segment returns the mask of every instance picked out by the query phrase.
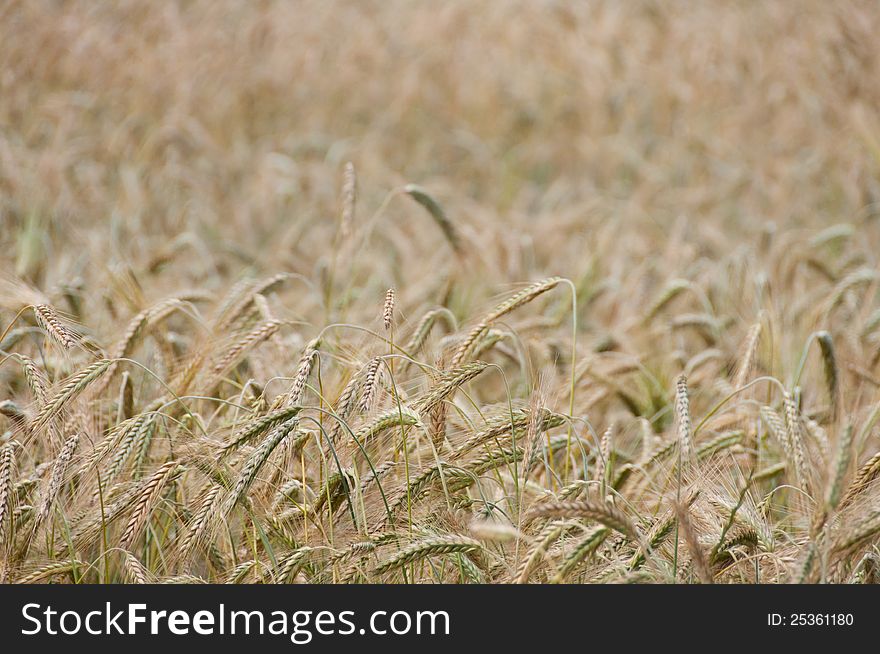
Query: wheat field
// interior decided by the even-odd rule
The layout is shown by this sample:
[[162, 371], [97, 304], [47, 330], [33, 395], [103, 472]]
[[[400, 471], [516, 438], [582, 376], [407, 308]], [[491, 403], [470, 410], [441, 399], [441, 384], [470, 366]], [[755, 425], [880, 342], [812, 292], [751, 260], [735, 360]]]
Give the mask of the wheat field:
[[0, 6], [0, 578], [8, 583], [873, 583], [880, 574], [880, 76], [880, 6], [869, 2], [467, 2], [62, 2], [13, 0]]

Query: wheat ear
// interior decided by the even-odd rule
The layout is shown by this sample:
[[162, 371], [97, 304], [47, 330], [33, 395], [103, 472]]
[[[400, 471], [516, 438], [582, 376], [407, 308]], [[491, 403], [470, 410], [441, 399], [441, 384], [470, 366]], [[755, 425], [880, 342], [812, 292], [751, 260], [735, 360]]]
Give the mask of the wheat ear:
[[45, 304], [40, 304], [33, 307], [34, 314], [38, 324], [54, 342], [58, 344], [64, 349], [69, 350], [75, 347], [80, 341], [79, 335], [61, 319], [57, 312], [52, 306]]
[[79, 444], [80, 438], [79, 434], [72, 434], [65, 442], [54, 463], [50, 480], [46, 492], [43, 497], [38, 511], [35, 526], [35, 531], [49, 514], [51, 507], [64, 480], [67, 469]]
[[136, 501], [134, 509], [120, 541], [120, 546], [127, 550], [132, 545], [150, 516], [153, 506], [158, 499], [166, 483], [179, 471], [180, 467], [176, 461], [168, 461], [155, 472], [145, 484]]
[[500, 304], [482, 319], [467, 335], [457, 349], [451, 361], [451, 366], [455, 367], [459, 365], [468, 354], [474, 344], [491, 323], [531, 301], [540, 295], [550, 290], [563, 281], [562, 277], [550, 277], [527, 287], [509, 298]]
[[468, 553], [481, 549], [481, 544], [476, 539], [455, 535], [444, 535], [424, 539], [411, 544], [399, 552], [393, 557], [379, 564], [375, 569], [375, 574], [381, 574], [431, 556], [457, 552]]

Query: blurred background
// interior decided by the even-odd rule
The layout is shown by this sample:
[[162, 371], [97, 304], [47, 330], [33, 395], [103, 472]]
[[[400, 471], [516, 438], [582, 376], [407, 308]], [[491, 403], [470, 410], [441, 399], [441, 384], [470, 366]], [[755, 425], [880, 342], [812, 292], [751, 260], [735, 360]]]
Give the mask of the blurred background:
[[316, 280], [325, 274], [338, 227], [344, 163], [353, 161], [358, 177], [359, 256], [349, 271], [354, 284], [396, 285], [415, 298], [431, 290], [425, 279], [456, 267], [436, 227], [418, 205], [394, 192], [411, 181], [428, 189], [458, 228], [471, 251], [466, 262], [474, 286], [490, 288], [555, 272], [575, 279], [595, 272], [597, 252], [605, 253], [604, 275], [655, 267], [687, 277], [688, 247], [718, 257], [776, 231], [847, 222], [868, 231], [880, 197], [880, 40], [880, 7], [874, 2], [662, 2], [298, 1], [80, 2], [17, 0], [2, 3], [0, 20], [0, 267], [47, 291], [62, 285], [92, 286], [123, 265], [144, 285], [223, 287], [246, 272], [293, 270]]

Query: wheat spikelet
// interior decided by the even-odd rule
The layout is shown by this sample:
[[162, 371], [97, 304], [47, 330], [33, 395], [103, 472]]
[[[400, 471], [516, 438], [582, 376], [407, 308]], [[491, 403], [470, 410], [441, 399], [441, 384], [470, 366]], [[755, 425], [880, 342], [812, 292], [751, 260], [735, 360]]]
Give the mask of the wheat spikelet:
[[861, 515], [844, 529], [842, 529], [840, 534], [832, 545], [832, 550], [838, 554], [863, 545], [880, 531], [880, 511], [875, 509], [866, 515]]
[[458, 366], [467, 355], [476, 341], [491, 324], [503, 316], [513, 311], [544, 293], [552, 289], [564, 280], [560, 277], [551, 277], [527, 287], [509, 298], [500, 304], [488, 314], [470, 331], [454, 353], [451, 363], [453, 367]]
[[527, 479], [531, 471], [533, 455], [538, 451], [540, 436], [545, 430], [543, 426], [544, 418], [543, 406], [544, 400], [542, 393], [536, 390], [531, 399], [529, 409], [529, 419], [526, 433], [524, 449], [524, 459], [525, 463], [523, 471], [523, 478]]
[[826, 331], [822, 331], [815, 334], [820, 347], [823, 363], [823, 367], [825, 379], [832, 411], [832, 420], [838, 412], [839, 398], [839, 377], [833, 341], [831, 334]]
[[[124, 490], [112, 487], [106, 490], [108, 499], [111, 497], [115, 498], [109, 505], [105, 504], [104, 511], [95, 515], [85, 514], [75, 521], [75, 525], [72, 532], [73, 548], [84, 547], [94, 543], [102, 534], [106, 528], [117, 520], [136, 503], [151, 480], [147, 479], [134, 486]], [[67, 552], [70, 548], [67, 544], [62, 551]]]
[[56, 311], [52, 306], [45, 304], [38, 304], [33, 307], [35, 317], [38, 324], [52, 340], [68, 351], [80, 343], [80, 336], [68, 325], [61, 319]]
[[[516, 410], [511, 414], [497, 416], [490, 419], [486, 427], [473, 435], [455, 450], [456, 457], [464, 456], [474, 451], [481, 446], [494, 441], [507, 433], [522, 434], [531, 426], [536, 430], [534, 440], [538, 439], [537, 435], [564, 423], [564, 417], [547, 409], [541, 409], [536, 416], [530, 409], [525, 408]], [[529, 462], [538, 451], [537, 447], [533, 444], [530, 454]]]
[[[677, 522], [677, 517], [675, 511], [670, 510], [655, 522], [646, 537], [646, 542], [651, 549], [655, 549], [663, 543], [672, 532]], [[644, 563], [646, 555], [644, 549], [640, 548], [629, 563], [629, 570], [635, 570]]]
[[859, 468], [853, 480], [848, 487], [841, 500], [839, 505], [841, 509], [852, 503], [860, 493], [867, 489], [876, 478], [880, 472], [880, 452], [877, 452]]
[[445, 462], [441, 461], [427, 468], [414, 479], [405, 490], [400, 490], [398, 499], [391, 508], [391, 513], [394, 514], [401, 510], [409, 502], [413, 504], [430, 492], [445, 476], [447, 489], [451, 492], [458, 493], [477, 483], [479, 476], [502, 466], [521, 461], [523, 457], [523, 450], [518, 448], [489, 452], [467, 463], [465, 467], [450, 467]]
[[759, 482], [769, 480], [782, 473], [786, 470], [787, 466], [786, 462], [783, 462], [770, 466], [755, 473], [752, 481]]
[[158, 583], [165, 584], [171, 584], [175, 585], [184, 584], [206, 584], [208, 583], [204, 578], [189, 574], [183, 574], [163, 579]]
[[26, 525], [35, 517], [36, 509], [32, 505], [19, 503], [12, 512], [11, 521], [13, 526], [12, 528], [13, 532], [22, 533]]
[[381, 365], [382, 361], [381, 357], [374, 357], [369, 363], [364, 373], [363, 382], [361, 389], [361, 398], [358, 407], [358, 411], [362, 413], [367, 413], [370, 409], [374, 397]]
[[794, 570], [792, 577], [792, 583], [799, 584], [806, 584], [811, 582], [813, 575], [813, 567], [816, 562], [816, 557], [817, 551], [815, 543], [810, 541], [807, 545], [803, 553]]
[[266, 297], [261, 294], [254, 295], [254, 305], [260, 317], [265, 321], [269, 321], [274, 319], [274, 316], [268, 301]]
[[120, 546], [127, 550], [132, 545], [150, 516], [153, 506], [158, 499], [167, 482], [180, 470], [177, 461], [169, 461], [164, 464], [152, 475], [138, 495], [134, 509], [124, 532], [120, 540]]
[[67, 469], [72, 459], [80, 440], [79, 434], [73, 434], [66, 440], [53, 465], [52, 474], [46, 491], [43, 496], [37, 513], [35, 531], [49, 514], [51, 507], [64, 480]]
[[358, 398], [358, 394], [361, 384], [361, 374], [354, 374], [343, 389], [336, 401], [334, 408], [337, 418], [334, 422], [331, 428], [331, 440], [335, 445], [343, 431], [343, 422], [347, 420], [354, 410]]
[[364, 559], [365, 555], [374, 552], [382, 544], [379, 539], [367, 541], [356, 542], [348, 546], [348, 548], [330, 558], [329, 567], [334, 567], [347, 564], [354, 559], [359, 559], [354, 565], [347, 566], [347, 571], [343, 576], [343, 583], [350, 583], [353, 576], [357, 574], [359, 570], [359, 565]]
[[216, 512], [218, 506], [216, 501], [224, 487], [217, 485], [211, 485], [207, 491], [205, 492], [199, 505], [191, 519], [187, 525], [187, 529], [180, 546], [180, 552], [182, 557], [187, 557], [206, 529]]
[[701, 444], [696, 451], [696, 457], [699, 462], [710, 456], [734, 446], [738, 444], [742, 441], [744, 435], [743, 431], [739, 430], [734, 432], [722, 433], [712, 439]]
[[230, 286], [223, 299], [215, 311], [214, 326], [218, 327], [230, 314], [232, 307], [243, 301], [245, 297], [250, 298], [248, 292], [257, 286], [257, 281], [249, 277], [244, 277]]
[[75, 560], [74, 561], [52, 562], [33, 571], [24, 577], [20, 578], [15, 581], [16, 584], [31, 584], [42, 580], [61, 575], [71, 573], [74, 569], [85, 567], [83, 561]]
[[420, 414], [428, 412], [437, 404], [452, 394], [455, 390], [475, 377], [485, 370], [490, 365], [479, 360], [442, 373], [431, 388], [415, 402], [414, 409]]
[[318, 349], [320, 345], [320, 339], [314, 339], [307, 344], [301, 357], [298, 363], [297, 370], [291, 386], [284, 399], [288, 406], [299, 404], [302, 399], [309, 376], [311, 372], [313, 363], [318, 354]]
[[135, 555], [128, 551], [124, 551], [123, 556], [123, 560], [125, 571], [130, 581], [135, 584], [143, 585], [149, 583], [150, 574]]
[[448, 326], [455, 328], [455, 321], [448, 309], [442, 308], [429, 311], [425, 314], [417, 324], [410, 339], [404, 347], [405, 352], [414, 355], [418, 353], [424, 345], [433, 327], [439, 318], [444, 318]]
[[289, 479], [281, 485], [276, 492], [272, 504], [274, 510], [288, 502], [297, 503], [305, 503], [305, 498], [313, 498], [310, 494], [310, 489], [297, 479]]
[[880, 275], [877, 271], [863, 268], [851, 272], [838, 283], [833, 290], [828, 299], [825, 311], [826, 315], [830, 314], [838, 305], [849, 291], [860, 285], [876, 281]]
[[129, 358], [141, 336], [150, 328], [172, 313], [185, 305], [184, 299], [180, 297], [171, 297], [141, 311], [130, 320], [122, 337], [113, 348], [110, 358], [114, 360], [113, 364], [101, 383], [98, 387], [98, 394], [102, 393], [111, 382], [119, 365], [118, 359]]
[[[664, 513], [661, 517], [656, 519], [639, 549], [630, 561], [628, 565], [630, 570], [635, 570], [645, 562], [648, 551], [656, 549], [664, 542], [672, 532], [677, 523], [678, 517], [675, 509], [670, 509]], [[695, 502], [699, 495], [697, 492], [690, 492], [687, 497], [681, 504], [689, 509]]]
[[12, 474], [14, 460], [13, 443], [7, 443], [0, 450], [0, 543], [5, 543], [5, 519], [11, 508]]
[[447, 404], [441, 401], [430, 411], [429, 418], [428, 433], [434, 448], [437, 450], [441, 448], [446, 438]]
[[214, 332], [223, 334], [239, 321], [252, 306], [256, 295], [266, 295], [291, 277], [289, 273], [280, 273], [256, 282], [249, 280], [243, 280], [231, 288], [226, 301], [220, 308], [214, 322]]
[[273, 428], [289, 420], [301, 412], [301, 408], [297, 406], [289, 406], [256, 418], [241, 428], [233, 437], [229, 443], [223, 446], [223, 453], [227, 454], [231, 452]]
[[475, 584], [486, 584], [486, 577], [483, 572], [471, 558], [467, 554], [461, 553], [457, 555], [457, 562], [461, 570], [461, 581]]
[[281, 425], [274, 430], [269, 435], [249, 457], [242, 468], [238, 478], [222, 505], [224, 514], [228, 514], [243, 497], [255, 480], [260, 469], [268, 459], [272, 452], [297, 426], [297, 419], [291, 419]]
[[809, 492], [810, 488], [807, 465], [807, 460], [800, 426], [798, 409], [794, 400], [790, 394], [786, 391], [783, 398], [787, 435], [791, 450], [794, 460], [798, 482], [802, 489]]
[[517, 571], [515, 577], [515, 583], [519, 584], [523, 584], [527, 583], [530, 576], [538, 566], [553, 543], [569, 528], [564, 522], [558, 521], [554, 521], [544, 527], [535, 539], [535, 543], [526, 554]]
[[488, 541], [501, 543], [513, 541], [522, 538], [522, 534], [511, 523], [492, 520], [488, 520], [474, 519], [468, 526], [468, 531], [481, 541]]
[[280, 320], [269, 320], [256, 327], [234, 344], [229, 349], [225, 354], [215, 365], [212, 371], [214, 375], [219, 375], [229, 370], [234, 364], [238, 362], [239, 358], [246, 350], [250, 349], [272, 337], [280, 328], [285, 323]]
[[480, 542], [466, 536], [446, 535], [427, 538], [416, 542], [403, 549], [394, 556], [378, 565], [374, 571], [378, 575], [389, 571], [428, 557], [456, 552], [467, 553], [476, 551], [481, 548]]
[[459, 254], [461, 253], [460, 241], [455, 226], [445, 213], [439, 204], [426, 190], [419, 186], [414, 184], [407, 184], [403, 190], [419, 204], [426, 209], [439, 227], [454, 251]]
[[386, 474], [397, 466], [399, 461], [389, 460], [377, 466], [367, 472], [361, 479], [361, 485], [360, 487], [361, 493], [364, 493], [370, 484], [382, 478]]
[[150, 423], [156, 420], [159, 416], [154, 412], [161, 404], [153, 403], [147, 410], [120, 423], [111, 429], [107, 436], [101, 442], [97, 444], [79, 468], [78, 473], [82, 473], [112, 452], [114, 452], [114, 459], [120, 456], [127, 455], [130, 451], [130, 447], [119, 448], [119, 444], [125, 444], [136, 438], [138, 433], [148, 428]]
[[734, 389], [738, 389], [745, 385], [754, 366], [762, 330], [762, 324], [757, 321], [749, 330], [745, 343], [744, 352], [735, 378], [733, 384]]
[[826, 497], [826, 510], [831, 511], [837, 508], [843, 488], [843, 482], [850, 463], [853, 437], [853, 426], [849, 423], [844, 429], [838, 444], [838, 450], [832, 475], [831, 480]]
[[683, 504], [676, 505], [676, 515], [680, 526], [685, 536], [685, 541], [691, 556], [693, 567], [701, 583], [710, 585], [713, 581], [713, 575], [707, 561], [697, 533], [691, 518], [689, 509]]
[[278, 583], [289, 583], [291, 579], [295, 577], [298, 572], [307, 561], [308, 557], [315, 549], [311, 547], [303, 546], [292, 552], [279, 560], [278, 571], [276, 577]]
[[687, 467], [691, 464], [693, 456], [692, 427], [689, 404], [688, 388], [686, 376], [682, 374], [678, 378], [676, 384], [676, 413], [678, 421], [678, 441], [683, 465]]
[[724, 540], [713, 553], [710, 564], [714, 565], [730, 557], [730, 551], [737, 547], [744, 547], [751, 550], [756, 548], [761, 540], [757, 531], [751, 527], [745, 526], [736, 529], [726, 536]]
[[229, 574], [224, 583], [227, 584], [241, 584], [245, 579], [259, 564], [257, 560], [253, 559], [238, 564]]
[[135, 436], [133, 444], [135, 454], [133, 464], [133, 472], [135, 478], [140, 478], [145, 468], [150, 451], [150, 449], [159, 426], [159, 422], [157, 418], [148, 422], [145, 427], [139, 430]]
[[591, 483], [586, 480], [578, 479], [561, 488], [557, 494], [557, 499], [562, 500], [576, 499], [580, 494], [588, 492]]
[[150, 412], [142, 414], [143, 419], [130, 422], [132, 428], [124, 430], [124, 434], [118, 439], [113, 448], [113, 454], [106, 477], [107, 482], [112, 481], [122, 470], [131, 453], [135, 450], [136, 446], [150, 437], [158, 422], [158, 414]]
[[598, 522], [632, 539], [637, 539], [638, 531], [630, 519], [617, 508], [610, 504], [597, 502], [592, 500], [556, 502], [540, 505], [529, 511], [523, 519], [524, 524], [528, 524], [537, 519], [550, 517], [559, 518], [584, 518]]
[[19, 355], [20, 362], [28, 385], [37, 402], [38, 406], [42, 406], [46, 402], [48, 382], [43, 372], [37, 366], [32, 359], [23, 355]]
[[380, 415], [367, 424], [356, 431], [354, 437], [357, 442], [363, 444], [377, 436], [388, 429], [397, 426], [411, 426], [420, 424], [420, 418], [419, 414], [409, 407], [403, 405], [399, 408], [395, 407]]
[[400, 509], [407, 501], [414, 502], [429, 491], [440, 478], [442, 474], [448, 474], [448, 465], [442, 461], [439, 462], [430, 466], [420, 473], [411, 481], [406, 489], [399, 491], [399, 497], [392, 510], [393, 513]]
[[573, 572], [576, 567], [602, 544], [611, 531], [606, 527], [597, 527], [590, 532], [570, 550], [558, 572], [553, 579], [553, 583], [561, 583]]
[[386, 330], [390, 329], [392, 325], [395, 301], [395, 292], [393, 288], [389, 288], [386, 292], [383, 307], [383, 323]]
[[790, 463], [794, 464], [794, 455], [786, 426], [784, 421], [770, 406], [761, 406], [760, 411], [761, 417], [769, 432], [782, 448], [787, 459]]
[[126, 370], [121, 377], [120, 388], [118, 395], [118, 420], [125, 420], [131, 417], [134, 411], [134, 392], [130, 374]]
[[101, 359], [88, 366], [69, 378], [56, 394], [43, 405], [33, 420], [34, 428], [44, 426], [61, 411], [65, 408], [65, 406], [81, 393], [93, 382], [102, 376], [109, 368], [112, 362], [106, 359]]
[[687, 280], [677, 279], [673, 279], [666, 285], [661, 293], [655, 301], [649, 308], [642, 321], [647, 324], [663, 310], [668, 304], [685, 290], [687, 290], [692, 285]]

